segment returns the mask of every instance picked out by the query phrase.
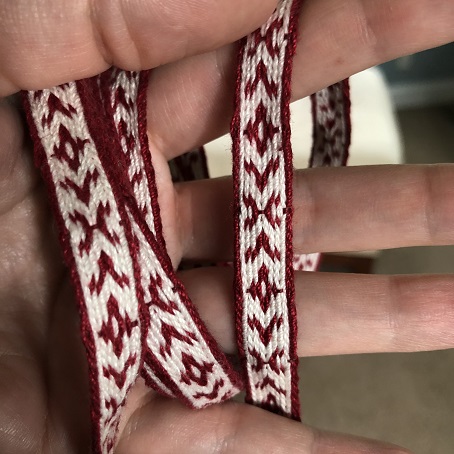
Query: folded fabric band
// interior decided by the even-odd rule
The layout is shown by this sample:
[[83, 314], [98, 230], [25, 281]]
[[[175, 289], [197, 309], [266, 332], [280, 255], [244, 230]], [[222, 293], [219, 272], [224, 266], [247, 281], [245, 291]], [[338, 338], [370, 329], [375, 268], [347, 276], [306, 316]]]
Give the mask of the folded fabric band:
[[[234, 369], [204, 325], [182, 284], [178, 279], [167, 252], [162, 229], [155, 177], [147, 139], [146, 102], [148, 72], [130, 72], [113, 68], [98, 76], [45, 90], [24, 93], [24, 102], [35, 147], [35, 160], [43, 175], [59, 231], [64, 258], [70, 271], [81, 318], [81, 331], [88, 358], [93, 430], [93, 449], [95, 453], [110, 454], [114, 451], [121, 409], [138, 376], [142, 375], [148, 385], [165, 396], [178, 398], [193, 409], [228, 400], [246, 386], [248, 401], [278, 413], [299, 419], [297, 378], [296, 325], [292, 261], [292, 172], [289, 110], [292, 56], [295, 52], [299, 1], [282, 0], [267, 24], [243, 41], [240, 50], [235, 113], [232, 123], [235, 201], [235, 261], [237, 333], [243, 376]], [[315, 137], [312, 165], [340, 165], [345, 163], [350, 135], [348, 85], [345, 80], [313, 96]]]

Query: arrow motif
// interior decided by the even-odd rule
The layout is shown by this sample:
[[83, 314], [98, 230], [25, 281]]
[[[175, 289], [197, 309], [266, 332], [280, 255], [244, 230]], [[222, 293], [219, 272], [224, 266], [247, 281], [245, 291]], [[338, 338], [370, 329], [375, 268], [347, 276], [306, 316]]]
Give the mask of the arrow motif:
[[129, 285], [129, 279], [125, 273], [119, 273], [115, 270], [115, 266], [111, 257], [107, 255], [105, 251], [101, 251], [100, 256], [98, 260], [98, 264], [100, 272], [97, 280], [94, 275], [91, 281], [89, 287], [91, 294], [97, 293], [99, 295], [102, 289], [107, 275], [110, 275], [119, 287], [123, 288]]
[[95, 231], [99, 231], [111, 244], [118, 245], [120, 240], [117, 234], [109, 231], [107, 218], [108, 218], [111, 212], [110, 205], [105, 206], [101, 203], [97, 209], [97, 215], [96, 223], [91, 225], [86, 216], [77, 211], [69, 215], [70, 220], [75, 224], [79, 223], [82, 227], [85, 233], [85, 239], [80, 242], [79, 247], [79, 253], [89, 253], [93, 244], [94, 234]]
[[59, 132], [60, 144], [54, 146], [54, 152], [53, 157], [61, 161], [66, 161], [73, 172], [77, 172], [80, 165], [81, 156], [83, 153], [85, 145], [89, 143], [88, 139], [73, 138], [71, 134], [65, 126], [62, 123], [59, 128]]
[[136, 364], [137, 359], [135, 355], [130, 356], [120, 371], [118, 371], [110, 365], [108, 367], [104, 367], [103, 370], [104, 377], [108, 378], [108, 379], [112, 378], [119, 389], [121, 389], [124, 387], [127, 377], [127, 372], [129, 368]]
[[246, 250], [245, 257], [246, 262], [255, 260], [259, 254], [263, 252], [267, 254], [271, 259], [279, 261], [281, 257], [280, 251], [276, 248], [272, 248], [270, 244], [270, 240], [268, 235], [262, 230], [257, 238], [255, 245], [250, 247]]
[[268, 69], [263, 61], [260, 61], [257, 67], [256, 76], [253, 81], [249, 80], [245, 87], [245, 92], [246, 96], [251, 97], [255, 93], [260, 82], [262, 83], [269, 97], [273, 98], [277, 97], [278, 93], [278, 85], [273, 81], [269, 81]]
[[248, 323], [250, 328], [257, 331], [263, 344], [267, 347], [275, 334], [275, 330], [279, 329], [283, 322], [283, 318], [281, 317], [278, 318], [277, 315], [274, 315], [266, 327], [262, 325], [260, 321], [256, 318], [249, 318]]
[[204, 362], [200, 363], [196, 361], [194, 357], [183, 352], [182, 355], [182, 362], [185, 369], [181, 376], [181, 381], [182, 381], [189, 385], [192, 382], [194, 382], [201, 386], [206, 386], [208, 382], [208, 374], [212, 372], [213, 367], [213, 363]]
[[[62, 100], [57, 97], [54, 93], [50, 93], [50, 94], [47, 100], [47, 104], [49, 112], [49, 114], [43, 116], [42, 121], [42, 127], [49, 127], [54, 119], [55, 114], [58, 112], [69, 118], [71, 118], [77, 111], [72, 105], [64, 106]], [[41, 91], [37, 93], [42, 93]]]
[[126, 313], [123, 317], [120, 313], [118, 301], [112, 294], [107, 301], [107, 306], [109, 318], [107, 323], [103, 322], [102, 327], [98, 334], [106, 343], [111, 341], [115, 355], [119, 358], [123, 350], [123, 345], [124, 335], [126, 334], [128, 338], [131, 337], [132, 331], [135, 328], [139, 326], [138, 320], [132, 321]]
[[173, 339], [176, 339], [182, 342], [184, 342], [192, 346], [194, 342], [192, 342], [196, 339], [193, 334], [188, 332], [185, 336], [174, 327], [164, 322], [161, 325], [161, 333], [164, 339], [165, 345], [160, 347], [160, 353], [162, 356], [170, 354], [172, 346]]
[[268, 24], [266, 30], [260, 29], [251, 34], [249, 38], [250, 43], [250, 47], [248, 49], [248, 57], [256, 57], [256, 55], [260, 53], [258, 48], [261, 43], [265, 43], [267, 52], [272, 59], [275, 59], [278, 55], [281, 48], [282, 43], [273, 43], [272, 37], [276, 35], [284, 26], [284, 22], [282, 18], [276, 18], [272, 23]]
[[[193, 397], [198, 399], [202, 398], [210, 400], [218, 399], [220, 389], [224, 386], [224, 380], [221, 379], [216, 381], [213, 387], [213, 390], [209, 393], [196, 393]], [[220, 399], [223, 400], [225, 399]]]
[[259, 382], [256, 386], [258, 389], [262, 390], [267, 387], [271, 388], [279, 394], [283, 396], [287, 394], [285, 389], [284, 389], [280, 387], [276, 384], [275, 380], [268, 376], [266, 376], [263, 380]]
[[263, 193], [264, 190], [270, 180], [276, 173], [280, 167], [280, 158], [272, 158], [267, 164], [263, 173], [260, 173], [255, 164], [251, 161], [246, 161], [244, 164], [245, 171], [250, 174], [254, 175], [257, 188]]
[[67, 191], [71, 189], [73, 190], [79, 200], [81, 201], [88, 207], [90, 201], [91, 195], [91, 184], [97, 184], [99, 173], [96, 168], [93, 172], [88, 171], [85, 176], [82, 186], [77, 185], [74, 181], [67, 177], [66, 176], [64, 182], [60, 182], [60, 187]]

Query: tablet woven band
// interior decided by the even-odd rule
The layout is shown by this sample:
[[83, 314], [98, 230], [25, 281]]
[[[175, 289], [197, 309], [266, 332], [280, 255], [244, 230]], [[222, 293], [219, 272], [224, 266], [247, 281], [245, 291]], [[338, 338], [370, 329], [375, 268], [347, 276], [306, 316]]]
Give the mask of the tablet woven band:
[[[193, 409], [228, 400], [243, 388], [243, 382], [205, 327], [173, 268], [164, 242], [153, 166], [147, 138], [146, 107], [148, 72], [137, 73], [112, 68], [98, 76], [45, 90], [24, 93], [24, 102], [35, 147], [35, 160], [43, 175], [59, 231], [64, 258], [70, 272], [81, 317], [81, 332], [88, 359], [93, 429], [93, 451], [97, 454], [110, 454], [114, 451], [120, 415], [129, 390], [141, 374], [149, 386], [166, 396], [178, 398]], [[234, 143], [236, 305], [239, 346], [249, 402], [296, 419], [299, 415], [297, 379], [296, 323], [292, 266], [314, 268], [318, 255], [302, 256], [293, 261], [291, 222], [292, 212], [292, 172], [289, 119], [291, 61], [296, 45], [298, 1], [282, 0], [268, 23], [242, 42], [235, 115], [232, 123]], [[314, 138], [312, 165], [345, 165], [350, 134], [348, 82], [341, 82], [313, 96]], [[180, 160], [179, 179], [206, 175], [206, 168], [196, 172], [191, 166], [207, 165], [202, 159]]]
[[243, 367], [246, 372], [246, 401], [299, 420], [299, 411], [296, 338], [296, 314], [294, 298], [292, 230], [292, 156], [290, 140], [290, 108], [291, 62], [296, 45], [297, 14], [299, 1], [283, 0], [267, 23], [245, 40], [241, 50], [235, 115], [232, 123], [235, 228], [235, 274], [237, 329], [238, 346]]
[[26, 99], [32, 133], [34, 137], [36, 161], [45, 179], [59, 227], [65, 260], [70, 270], [80, 309], [82, 334], [89, 363], [95, 452], [109, 453], [113, 451], [121, 408], [131, 387], [141, 372], [149, 385], [166, 395], [177, 397], [193, 408], [198, 408], [230, 398], [242, 388], [241, 381], [204, 326], [183, 287], [177, 279], [166, 251], [161, 229], [156, 187], [146, 138], [145, 107], [146, 74], [129, 73], [113, 68], [101, 76], [38, 92], [30, 92]]

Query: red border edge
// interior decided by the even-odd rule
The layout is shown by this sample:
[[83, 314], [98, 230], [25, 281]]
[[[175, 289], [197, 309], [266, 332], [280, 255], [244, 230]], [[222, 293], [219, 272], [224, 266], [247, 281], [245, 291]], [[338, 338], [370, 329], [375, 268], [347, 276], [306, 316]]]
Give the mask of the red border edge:
[[101, 417], [100, 400], [100, 391], [98, 377], [98, 372], [94, 339], [92, 334], [84, 299], [83, 292], [78, 274], [76, 265], [69, 238], [69, 234], [59, 207], [58, 200], [48, 161], [31, 112], [31, 106], [28, 98], [31, 94], [27, 92], [22, 92], [22, 99], [27, 120], [34, 147], [34, 159], [35, 165], [40, 171], [46, 187], [55, 221], [58, 228], [60, 243], [62, 247], [63, 258], [69, 270], [76, 296], [76, 301], [78, 305], [80, 317], [82, 339], [85, 347], [89, 371], [90, 412], [92, 423], [92, 446], [94, 454], [102, 454], [102, 449], [100, 435], [100, 421]]
[[239, 152], [241, 135], [240, 126], [241, 118], [240, 114], [241, 108], [241, 97], [242, 65], [244, 57], [247, 38], [243, 38], [239, 43], [239, 50], [237, 58], [237, 65], [236, 84], [234, 104], [234, 112], [231, 124], [232, 150], [232, 169], [233, 191], [233, 220], [234, 242], [234, 279], [233, 286], [235, 317], [235, 328], [239, 359], [242, 374], [244, 378], [246, 395], [245, 401], [252, 404], [251, 389], [251, 385], [246, 373], [246, 367], [247, 361], [245, 351], [243, 332], [243, 323], [244, 309], [243, 305], [244, 295], [242, 291], [242, 275], [240, 245], [240, 230], [239, 226], [240, 218], [240, 191], [239, 187], [240, 159]]
[[297, 337], [298, 333], [297, 320], [297, 314], [295, 300], [295, 295], [293, 261], [293, 159], [291, 143], [290, 108], [291, 86], [293, 64], [293, 58], [296, 52], [298, 36], [299, 13], [301, 8], [302, 0], [294, 0], [291, 8], [288, 38], [289, 40], [286, 51], [283, 74], [283, 92], [281, 110], [281, 117], [286, 179], [286, 205], [287, 209], [286, 216], [286, 283], [289, 329], [289, 340], [290, 344], [289, 349], [291, 373], [292, 377], [291, 390], [291, 414], [289, 415], [293, 420], [301, 421], [300, 411], [298, 365]]

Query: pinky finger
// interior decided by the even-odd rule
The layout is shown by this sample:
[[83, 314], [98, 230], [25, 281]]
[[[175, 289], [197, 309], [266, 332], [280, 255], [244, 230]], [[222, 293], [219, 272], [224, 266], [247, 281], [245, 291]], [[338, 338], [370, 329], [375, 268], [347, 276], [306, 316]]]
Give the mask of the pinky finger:
[[320, 431], [251, 406], [232, 402], [197, 411], [183, 407], [179, 402], [157, 397], [135, 412], [121, 435], [116, 454], [125, 454], [131, 452], [139, 454], [183, 452], [187, 454], [254, 454], [259, 453], [288, 454], [292, 453], [309, 454], [411, 454], [406, 450], [396, 446], [356, 437]]

